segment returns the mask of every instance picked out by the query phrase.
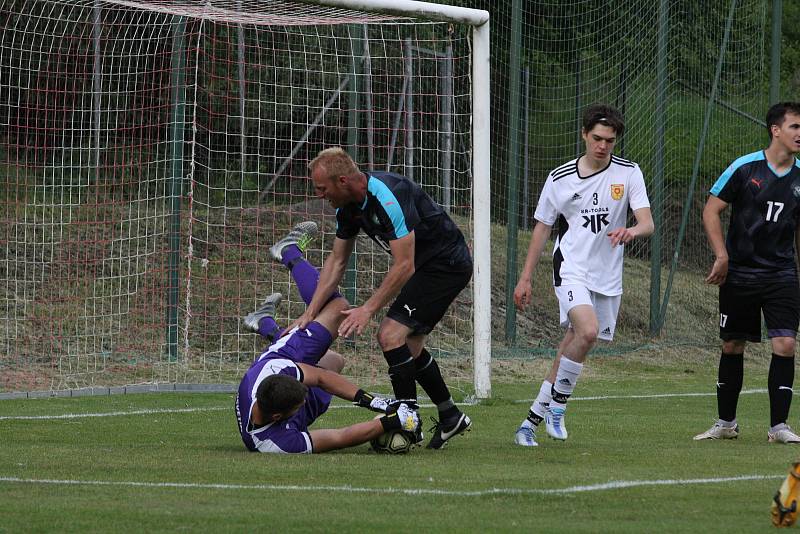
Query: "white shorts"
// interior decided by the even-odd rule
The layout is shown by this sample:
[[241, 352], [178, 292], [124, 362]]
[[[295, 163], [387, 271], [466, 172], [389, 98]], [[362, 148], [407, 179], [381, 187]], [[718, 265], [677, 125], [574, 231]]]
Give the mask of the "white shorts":
[[614, 334], [622, 295], [609, 296], [591, 291], [584, 286], [576, 285], [565, 285], [554, 288], [559, 303], [561, 327], [571, 328], [571, 323], [568, 314], [571, 309], [578, 305], [588, 305], [593, 307], [599, 326], [598, 338], [607, 341], [612, 341]]

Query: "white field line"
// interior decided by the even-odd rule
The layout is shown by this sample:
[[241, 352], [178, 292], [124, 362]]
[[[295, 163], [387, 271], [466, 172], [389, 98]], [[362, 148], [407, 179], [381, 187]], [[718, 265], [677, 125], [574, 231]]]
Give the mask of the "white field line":
[[[181, 408], [167, 409], [147, 409], [123, 411], [92, 413], [75, 413], [56, 415], [14, 416], [0, 416], [0, 421], [5, 420], [53, 420], [70, 419], [127, 416], [134, 415], [145, 415], [202, 412], [225, 411], [230, 411], [233, 413], [234, 407], [233, 405], [224, 407]], [[328, 409], [343, 409], [358, 408], [357, 406], [349, 404], [332, 404]], [[435, 404], [420, 404], [420, 408], [430, 408], [435, 407]], [[460, 403], [460, 405], [471, 405], [476, 403]]]
[[[0, 416], [0, 421], [7, 420], [54, 420], [141, 415], [206, 412], [233, 410], [233, 406], [227, 407], [182, 408], [166, 409], [150, 409], [93, 413], [75, 413], [56, 415], [17, 416]], [[613, 400], [618, 399], [656, 399], [661, 398], [686, 397], [715, 396], [716, 392], [702, 393], [687, 393], [650, 394], [646, 395], [620, 395], [573, 397], [569, 401]], [[741, 395], [766, 393], [767, 389], [750, 389], [741, 391]], [[357, 407], [349, 404], [332, 404], [329, 409], [348, 409]], [[515, 403], [531, 403], [536, 399], [522, 399], [513, 401]], [[420, 404], [420, 408], [433, 408], [434, 404]], [[458, 405], [469, 405], [480, 404], [475, 402], [465, 402]]]
[[[686, 393], [645, 394], [639, 395], [617, 395], [597, 396], [575, 397], [570, 397], [569, 402], [578, 401], [608, 400], [627, 399], [651, 399], [681, 397], [695, 397], [716, 396], [716, 392], [704, 392], [700, 393], [696, 392], [688, 392]], [[740, 391], [740, 395], [757, 394], [767, 393], [768, 389], [748, 389]], [[515, 403], [531, 403], [536, 399], [521, 399], [513, 401]]]
[[410, 488], [380, 488], [358, 487], [346, 485], [336, 486], [313, 486], [258, 484], [249, 485], [243, 484], [211, 484], [193, 483], [80, 480], [26, 479], [14, 477], [0, 477], [0, 483], [11, 483], [49, 485], [102, 486], [154, 488], [189, 489], [247, 490], [348, 493], [376, 494], [425, 495], [436, 495], [460, 497], [479, 497], [497, 495], [559, 495], [603, 491], [652, 486], [680, 486], [783, 479], [786, 475], [742, 475], [744, 476], [686, 479], [611, 481], [605, 483], [557, 488], [491, 488], [483, 490], [464, 491], [440, 489]]

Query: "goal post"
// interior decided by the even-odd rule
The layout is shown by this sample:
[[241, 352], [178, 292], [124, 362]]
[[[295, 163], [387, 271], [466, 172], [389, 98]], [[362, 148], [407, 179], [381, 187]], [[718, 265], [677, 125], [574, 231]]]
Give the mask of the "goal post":
[[[478, 399], [491, 395], [489, 16], [486, 11], [416, 1], [95, 0], [19, 0], [0, 6], [4, 28], [0, 41], [0, 123], [2, 127], [0, 205], [2, 211], [0, 281], [0, 393], [168, 384], [233, 385], [263, 346], [241, 325], [241, 318], [275, 290], [285, 294], [278, 321], [286, 325], [305, 306], [286, 271], [269, 259], [269, 247], [296, 223], [310, 218], [319, 222], [323, 233], [308, 251], [310, 261], [319, 266], [332, 245], [336, 219], [329, 207], [314, 197], [305, 166], [320, 148], [341, 144], [363, 166], [407, 174], [446, 207], [467, 236], [475, 261], [474, 278], [431, 337], [431, 353], [456, 359], [443, 365], [446, 375], [458, 374], [456, 383], [472, 381]], [[391, 260], [361, 237], [342, 290], [357, 306], [380, 284]], [[363, 384], [386, 383], [384, 363], [374, 337], [377, 318], [367, 335], [336, 343], [349, 362], [345, 372]]]

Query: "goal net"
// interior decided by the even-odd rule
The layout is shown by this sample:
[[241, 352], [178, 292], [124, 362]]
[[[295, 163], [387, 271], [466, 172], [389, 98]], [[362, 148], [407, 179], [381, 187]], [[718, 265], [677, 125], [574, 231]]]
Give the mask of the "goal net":
[[[476, 153], [473, 149], [473, 27], [441, 15], [416, 19], [399, 9], [412, 4], [420, 15], [423, 3], [396, 1], [394, 12], [371, 12], [317, 3], [240, 0], [69, 1], [35, 0], [4, 2], [0, 8], [3, 31], [0, 40], [0, 122], [2, 126], [0, 208], [0, 393], [167, 384], [235, 384], [265, 343], [244, 328], [241, 319], [273, 291], [285, 294], [276, 321], [285, 326], [305, 308], [284, 267], [270, 260], [269, 247], [300, 221], [315, 220], [323, 231], [307, 252], [309, 260], [318, 267], [331, 248], [335, 231], [334, 210], [315, 197], [305, 166], [323, 147], [342, 145], [364, 169], [389, 170], [411, 177], [447, 209], [474, 247], [475, 217], [484, 217], [473, 208], [489, 198], [472, 201]], [[442, 360], [445, 376], [472, 389], [475, 321], [475, 287], [465, 288], [431, 338], [430, 351]], [[340, 289], [354, 305], [365, 302], [382, 280], [391, 259], [367, 239], [358, 238], [353, 262]], [[347, 359], [346, 373], [367, 386], [386, 382], [386, 365], [374, 337], [378, 316], [364, 335], [335, 344]]]

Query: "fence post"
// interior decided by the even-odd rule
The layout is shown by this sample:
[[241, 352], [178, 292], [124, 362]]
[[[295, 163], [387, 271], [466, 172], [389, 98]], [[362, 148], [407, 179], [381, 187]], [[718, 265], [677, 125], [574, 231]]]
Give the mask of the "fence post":
[[521, 0], [512, 0], [512, 26], [510, 56], [508, 151], [507, 216], [506, 309], [506, 322], [505, 329], [506, 339], [509, 344], [513, 344], [515, 340], [516, 328], [516, 315], [513, 303], [513, 292], [516, 284], [517, 270], [517, 251], [518, 211], [519, 154], [520, 92], [520, 83], [522, 22], [523, 16], [521, 6]]
[[664, 156], [666, 115], [667, 59], [667, 52], [669, 21], [669, 9], [667, 0], [659, 0], [657, 59], [657, 84], [656, 93], [655, 134], [654, 145], [655, 149], [652, 200], [652, 213], [655, 230], [650, 240], [651, 246], [650, 307], [650, 331], [651, 337], [657, 335], [660, 328], [659, 323], [659, 314], [661, 295], [660, 287], [662, 264], [662, 248], [664, 196]]
[[186, 17], [177, 16], [172, 26], [173, 34], [171, 57], [172, 117], [172, 169], [169, 188], [170, 206], [168, 288], [167, 321], [167, 346], [169, 361], [174, 362], [178, 360], [178, 313], [180, 252], [181, 206], [183, 187], [183, 177], [185, 109], [185, 51], [184, 44]]

